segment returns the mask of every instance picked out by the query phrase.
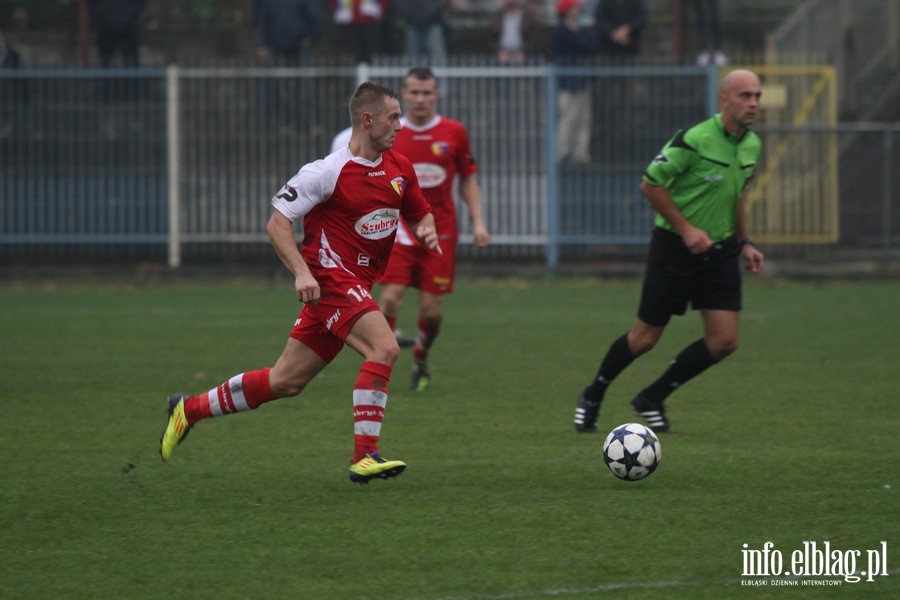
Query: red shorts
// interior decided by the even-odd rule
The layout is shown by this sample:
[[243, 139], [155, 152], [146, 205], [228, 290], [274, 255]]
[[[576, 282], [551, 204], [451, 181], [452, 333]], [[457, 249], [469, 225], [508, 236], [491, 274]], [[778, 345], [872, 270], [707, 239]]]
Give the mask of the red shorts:
[[380, 280], [381, 284], [393, 284], [413, 287], [439, 296], [453, 291], [455, 273], [456, 239], [440, 239], [441, 255], [418, 244], [409, 246], [401, 244], [394, 244], [385, 273]]
[[289, 335], [310, 348], [324, 360], [329, 363], [337, 356], [344, 346], [344, 341], [357, 320], [365, 313], [379, 310], [369, 288], [351, 276], [320, 282], [321, 296], [318, 305], [304, 305]]

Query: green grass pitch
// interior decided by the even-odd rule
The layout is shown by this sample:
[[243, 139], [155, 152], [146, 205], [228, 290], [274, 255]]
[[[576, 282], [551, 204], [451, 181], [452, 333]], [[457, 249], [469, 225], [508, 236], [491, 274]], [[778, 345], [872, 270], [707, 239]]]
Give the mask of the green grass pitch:
[[[629, 484], [606, 472], [600, 450], [606, 430], [636, 419], [627, 403], [636, 391], [658, 375], [679, 350], [702, 334], [697, 314], [674, 320], [656, 349], [633, 364], [610, 388], [596, 435], [575, 435], [571, 420], [577, 391], [589, 382], [610, 342], [631, 326], [640, 283], [577, 277], [463, 279], [445, 303], [444, 329], [432, 353], [433, 388], [422, 395], [406, 390], [412, 361], [407, 350], [395, 367], [381, 443], [383, 454], [410, 464], [401, 478], [354, 487], [346, 477], [352, 446], [351, 391], [360, 360], [348, 349], [299, 397], [273, 402], [254, 412], [201, 422], [165, 465], [156, 449], [167, 393], [204, 391], [239, 372], [270, 365], [279, 354], [297, 310], [289, 281], [42, 287], [7, 283], [0, 291], [0, 396], [0, 599], [78, 598], [240, 598], [432, 600], [647, 598], [900, 598], [900, 468], [900, 345], [899, 282], [747, 282], [739, 352], [672, 395], [668, 411], [677, 434], [661, 435], [663, 461], [651, 478]], [[858, 570], [865, 570], [866, 550], [878, 548], [887, 543], [887, 576], [832, 587], [782, 586], [747, 587], [742, 552], [772, 542], [786, 560], [807, 541], [861, 554]], [[413, 330], [416, 296], [408, 294], [400, 327]]]

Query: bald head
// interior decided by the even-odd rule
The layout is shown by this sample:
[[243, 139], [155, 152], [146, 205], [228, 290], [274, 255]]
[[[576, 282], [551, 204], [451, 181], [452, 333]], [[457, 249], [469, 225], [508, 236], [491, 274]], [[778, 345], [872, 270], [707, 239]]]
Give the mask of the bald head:
[[720, 87], [720, 93], [725, 93], [734, 87], [751, 86], [760, 87], [760, 82], [758, 76], [752, 71], [743, 69], [739, 69], [730, 72], [723, 77]]
[[739, 69], [730, 72], [722, 79], [719, 96], [720, 113], [725, 129], [734, 135], [741, 136], [755, 121], [761, 95], [761, 86], [759, 78], [753, 71]]

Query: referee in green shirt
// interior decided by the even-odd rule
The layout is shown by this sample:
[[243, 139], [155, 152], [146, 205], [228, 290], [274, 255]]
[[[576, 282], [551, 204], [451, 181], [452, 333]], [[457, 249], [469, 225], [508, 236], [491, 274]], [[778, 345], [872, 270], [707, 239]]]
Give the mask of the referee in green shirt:
[[630, 403], [656, 433], [670, 430], [663, 403], [674, 390], [737, 350], [741, 294], [740, 255], [746, 260], [746, 269], [757, 274], [764, 267], [764, 256], [752, 245], [745, 220], [745, 193], [761, 152], [761, 140], [749, 129], [756, 117], [762, 90], [758, 76], [749, 70], [735, 70], [724, 76], [719, 93], [719, 114], [673, 136], [648, 166], [639, 187], [657, 213], [650, 247], [637, 317], [631, 329], [612, 343], [593, 381], [579, 395], [574, 420], [577, 432], [595, 432], [601, 403], [609, 384], [638, 357], [655, 347], [672, 315], [683, 315], [689, 304], [702, 315], [705, 336], [684, 348], [658, 379], [639, 392]]

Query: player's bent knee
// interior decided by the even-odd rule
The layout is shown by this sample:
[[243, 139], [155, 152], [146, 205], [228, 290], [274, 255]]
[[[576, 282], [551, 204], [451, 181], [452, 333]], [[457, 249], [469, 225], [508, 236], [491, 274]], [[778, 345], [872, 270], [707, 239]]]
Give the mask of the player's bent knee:
[[385, 352], [385, 364], [389, 364], [392, 365], [396, 362], [400, 355], [400, 350], [399, 345], [395, 343], [390, 346]]
[[271, 382], [271, 390], [273, 395], [278, 398], [292, 397], [300, 394], [306, 386], [306, 384], [297, 382], [286, 381], [282, 382]]
[[636, 335], [634, 336], [629, 336], [629, 348], [634, 355], [638, 356], [650, 351], [655, 347], [661, 337], [657, 335]]
[[708, 349], [711, 355], [717, 360], [722, 360], [735, 352], [739, 346], [739, 340], [735, 338], [734, 339], [718, 340], [708, 344]]
[[366, 359], [376, 362], [393, 366], [399, 357], [400, 355], [400, 348], [394, 339], [393, 343], [383, 345], [383, 347], [375, 348], [369, 356], [366, 356]]

